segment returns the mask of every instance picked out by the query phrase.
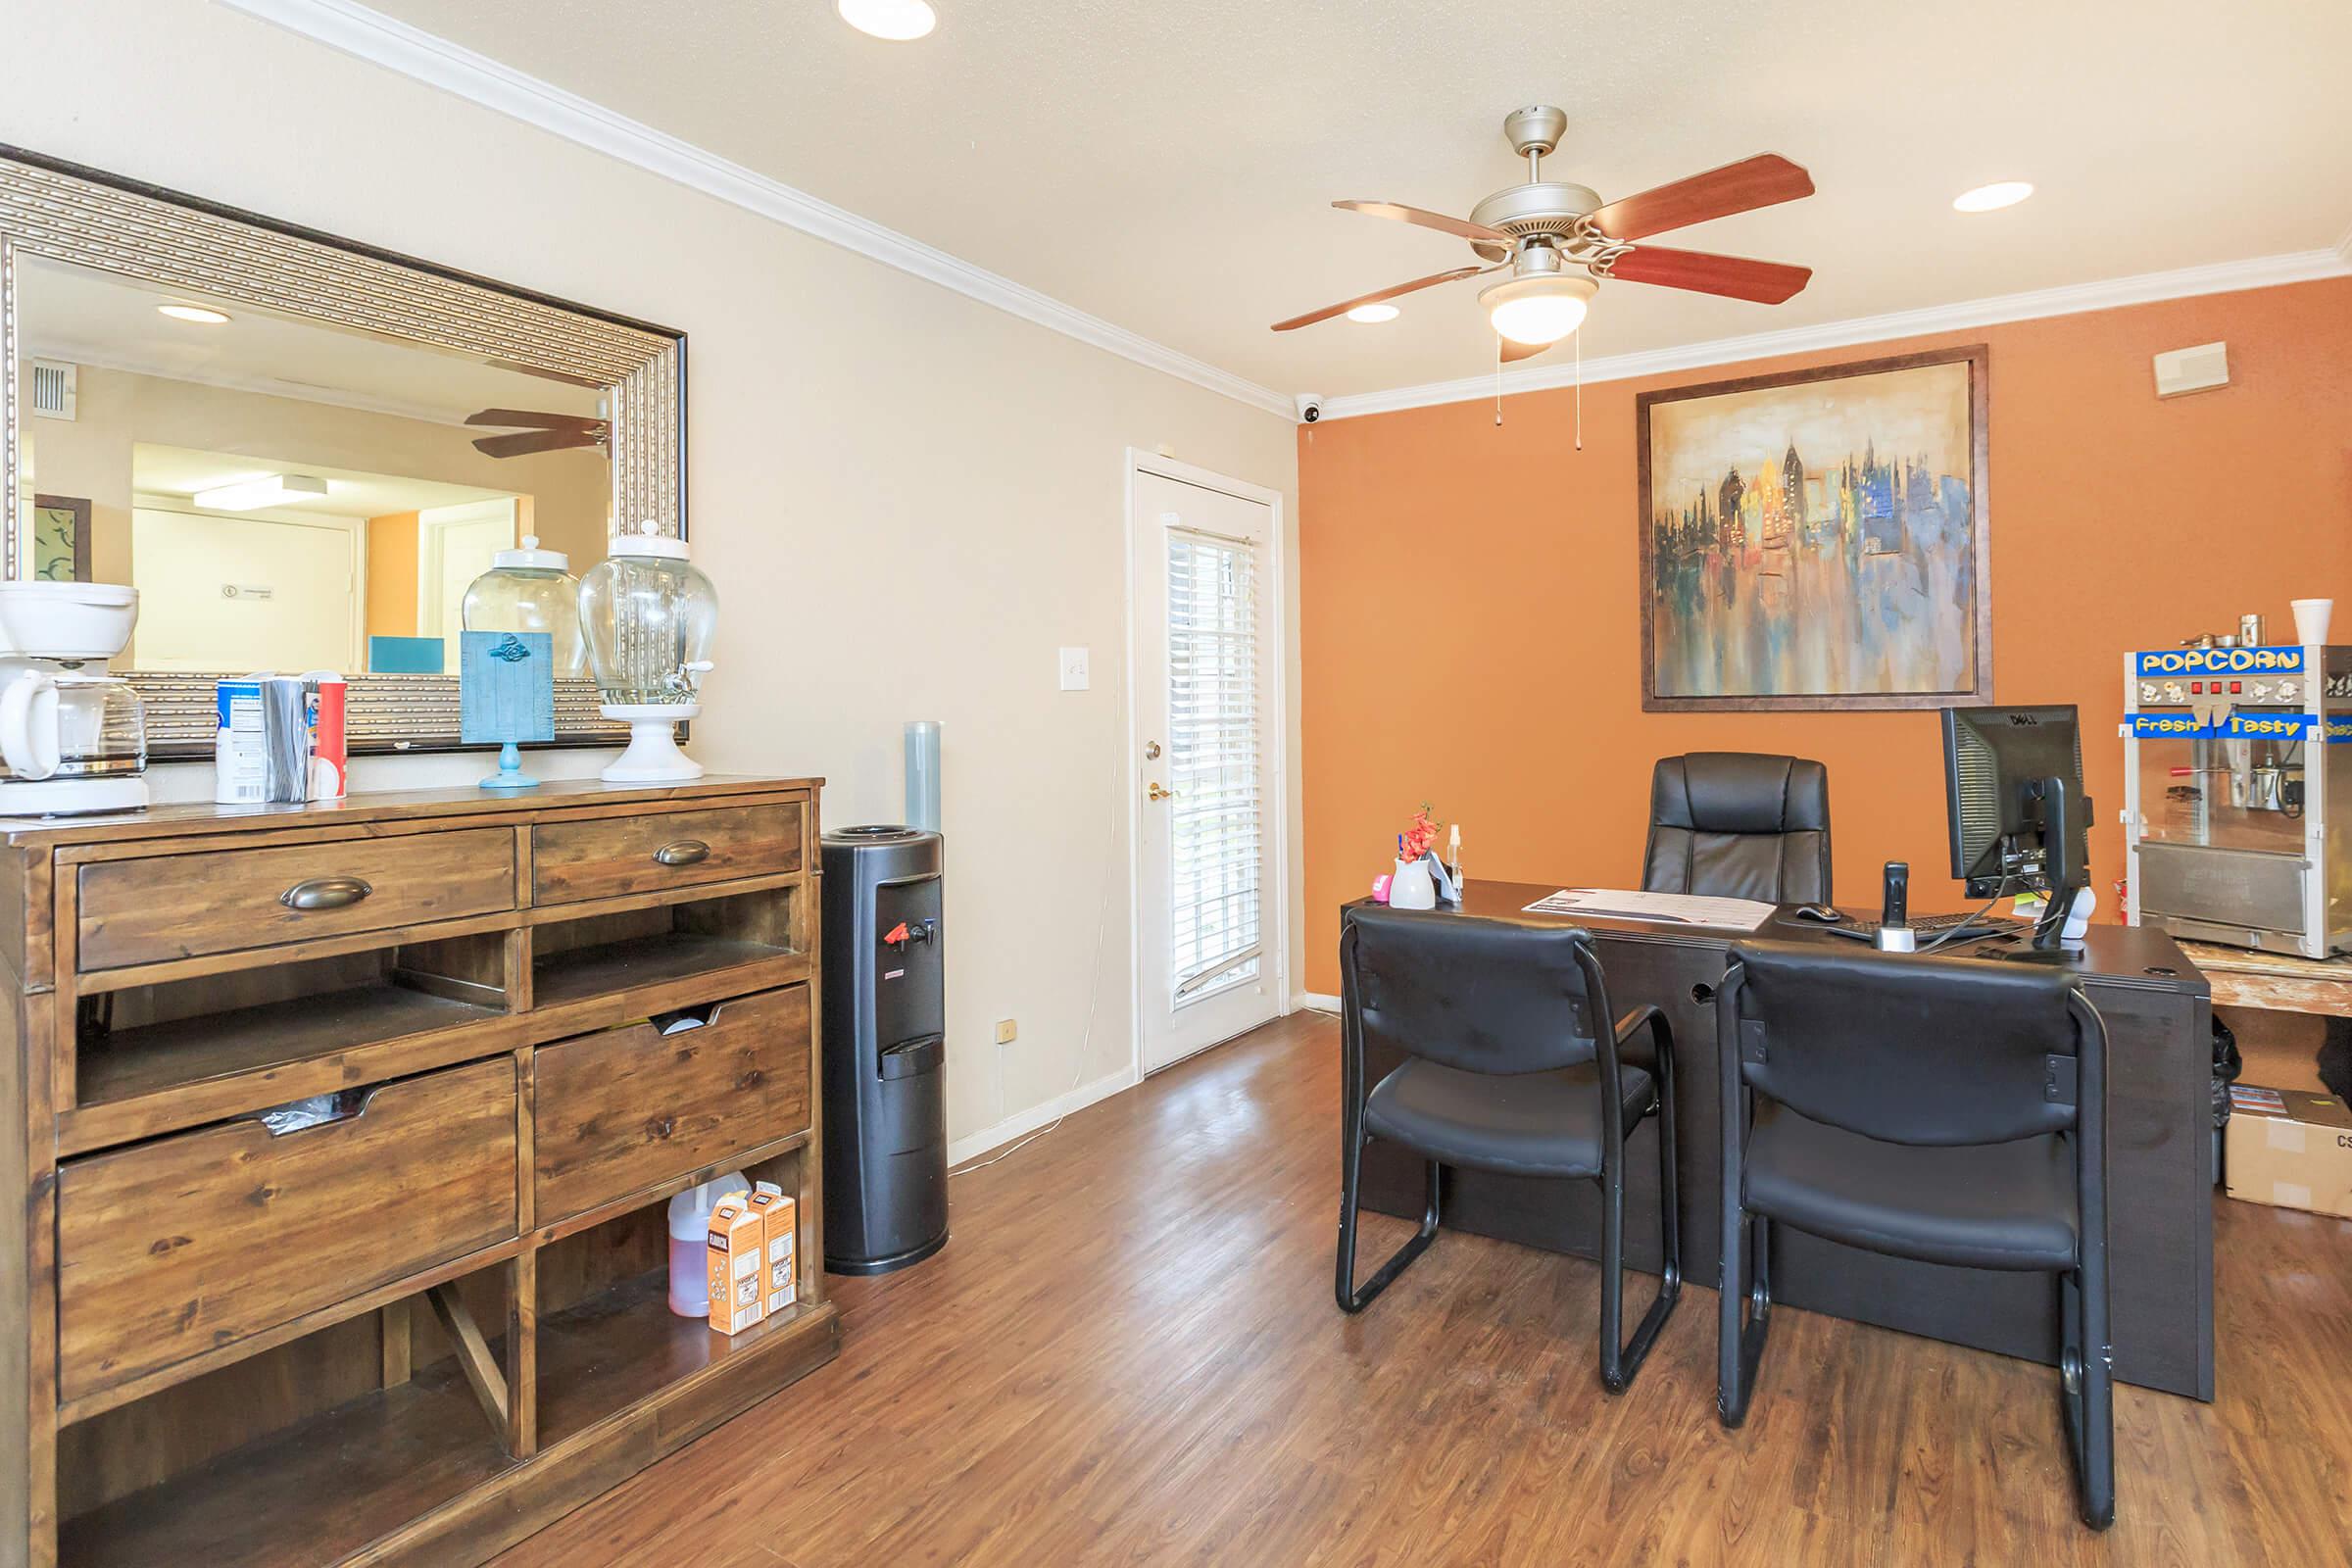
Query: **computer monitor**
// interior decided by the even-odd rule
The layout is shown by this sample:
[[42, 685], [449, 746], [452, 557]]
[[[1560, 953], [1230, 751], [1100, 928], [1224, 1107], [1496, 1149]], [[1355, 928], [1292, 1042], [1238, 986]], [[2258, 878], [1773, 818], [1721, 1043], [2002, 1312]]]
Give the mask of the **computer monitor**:
[[2050, 894], [2048, 911], [2036, 933], [2036, 948], [2053, 947], [2076, 891], [2086, 885], [2090, 803], [2083, 794], [2078, 710], [2074, 706], [1945, 709], [1942, 719], [1952, 874], [1964, 881], [1970, 897], [1992, 899], [2009, 892], [2035, 891]]

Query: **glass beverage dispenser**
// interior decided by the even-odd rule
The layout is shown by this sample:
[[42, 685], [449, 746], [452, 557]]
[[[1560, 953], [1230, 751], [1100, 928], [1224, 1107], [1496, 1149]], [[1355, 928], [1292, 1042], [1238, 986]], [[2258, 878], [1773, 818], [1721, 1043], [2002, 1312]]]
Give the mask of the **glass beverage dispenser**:
[[553, 672], [559, 678], [577, 678], [589, 672], [579, 619], [578, 581], [569, 574], [566, 554], [541, 549], [536, 535], [525, 535], [519, 549], [498, 551], [491, 568], [469, 584], [462, 605], [463, 627], [467, 631], [547, 632], [551, 639]]
[[579, 616], [606, 716], [631, 724], [630, 747], [601, 777], [610, 782], [655, 782], [698, 778], [704, 770], [676, 748], [674, 725], [699, 715], [699, 679], [712, 667], [707, 654], [715, 628], [717, 598], [709, 578], [691, 564], [684, 540], [655, 534], [649, 522], [642, 532], [612, 536], [608, 559], [590, 569], [578, 587]]

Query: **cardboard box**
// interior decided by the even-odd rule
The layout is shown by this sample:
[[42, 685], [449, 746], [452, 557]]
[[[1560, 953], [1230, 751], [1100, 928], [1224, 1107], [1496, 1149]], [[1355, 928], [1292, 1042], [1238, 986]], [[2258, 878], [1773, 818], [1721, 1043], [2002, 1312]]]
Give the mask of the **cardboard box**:
[[771, 1316], [794, 1303], [797, 1293], [797, 1202], [771, 1183], [759, 1183], [752, 1200], [754, 1207], [762, 1214], [765, 1225], [764, 1252], [766, 1289], [764, 1311]]
[[765, 1223], [762, 1213], [753, 1206], [750, 1194], [736, 1193], [724, 1198], [710, 1213], [708, 1255], [710, 1325], [714, 1331], [732, 1335], [759, 1323], [765, 1317], [764, 1259]]
[[2330, 1095], [2239, 1084], [2231, 1086], [2232, 1114], [2226, 1135], [2227, 1191], [2235, 1199], [2352, 1219], [2352, 1109]]

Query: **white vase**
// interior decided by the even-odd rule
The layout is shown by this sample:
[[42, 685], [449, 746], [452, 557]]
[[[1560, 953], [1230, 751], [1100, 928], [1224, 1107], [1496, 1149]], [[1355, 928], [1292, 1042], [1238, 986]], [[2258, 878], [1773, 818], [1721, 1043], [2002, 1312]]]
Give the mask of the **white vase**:
[[1391, 907], [1404, 909], [1434, 909], [1437, 903], [1435, 884], [1427, 860], [1396, 860], [1390, 887], [1389, 903]]

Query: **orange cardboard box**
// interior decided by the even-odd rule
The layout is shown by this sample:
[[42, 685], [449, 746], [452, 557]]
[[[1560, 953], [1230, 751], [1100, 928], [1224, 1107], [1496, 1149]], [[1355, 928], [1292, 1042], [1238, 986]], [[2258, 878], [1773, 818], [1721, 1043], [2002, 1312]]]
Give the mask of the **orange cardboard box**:
[[759, 1183], [751, 1202], [765, 1220], [764, 1251], [766, 1284], [764, 1311], [771, 1316], [794, 1303], [797, 1293], [797, 1201], [771, 1183]]
[[763, 1215], [751, 1201], [752, 1194], [730, 1194], [711, 1211], [708, 1254], [710, 1327], [730, 1336], [759, 1323], [766, 1316], [763, 1260], [766, 1228]]

